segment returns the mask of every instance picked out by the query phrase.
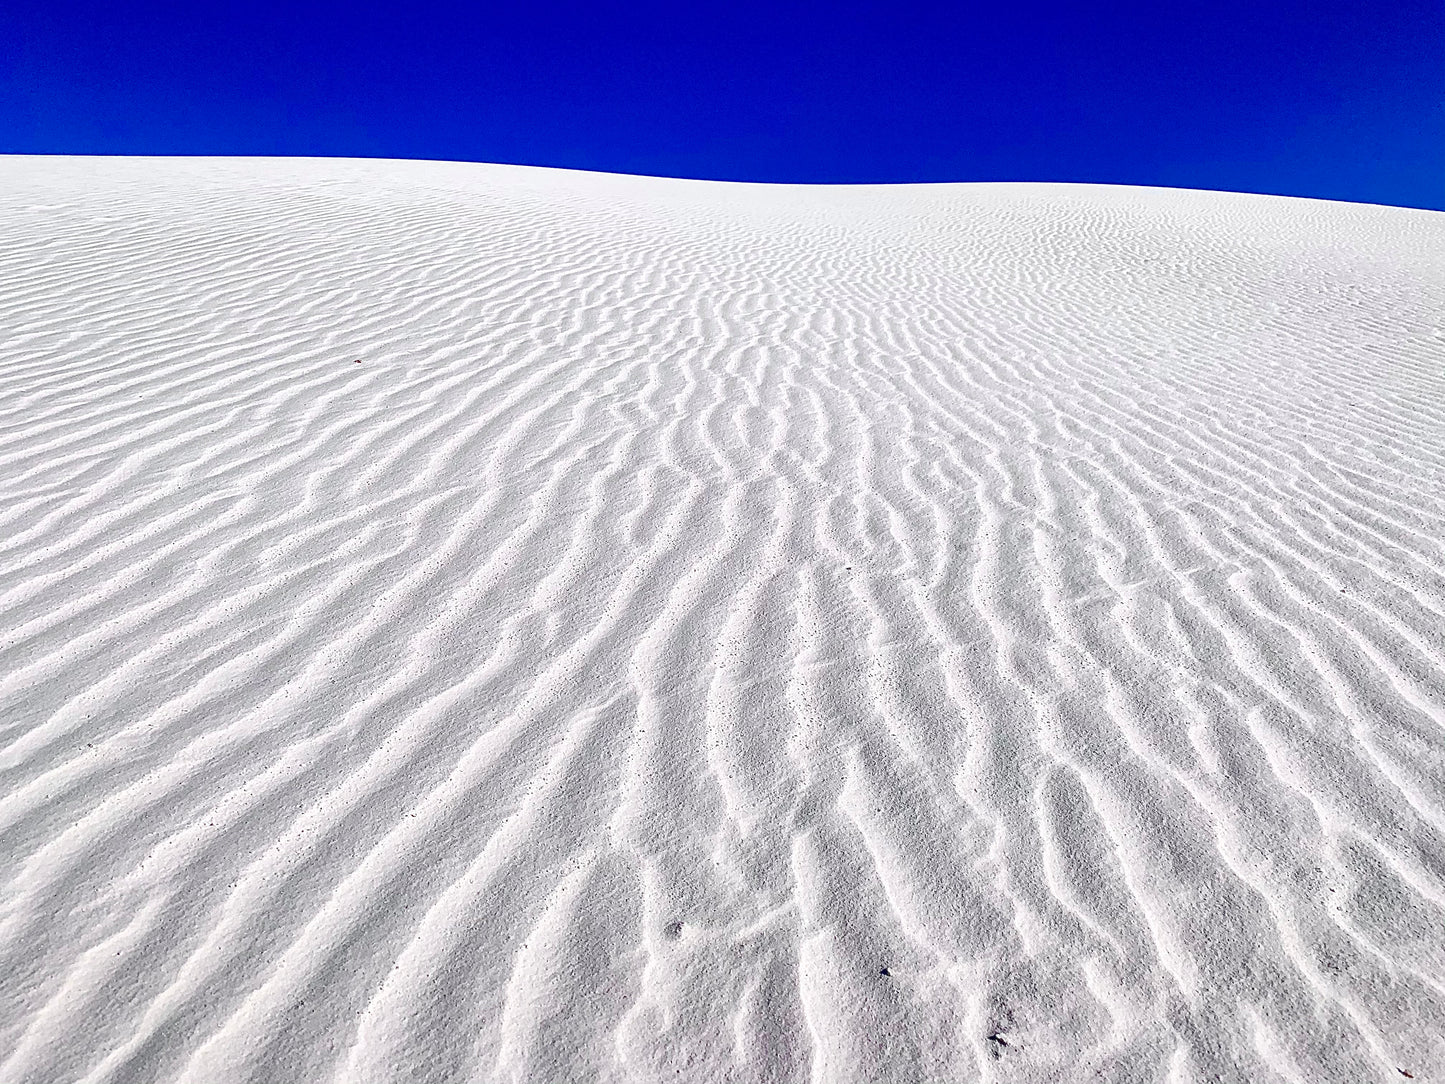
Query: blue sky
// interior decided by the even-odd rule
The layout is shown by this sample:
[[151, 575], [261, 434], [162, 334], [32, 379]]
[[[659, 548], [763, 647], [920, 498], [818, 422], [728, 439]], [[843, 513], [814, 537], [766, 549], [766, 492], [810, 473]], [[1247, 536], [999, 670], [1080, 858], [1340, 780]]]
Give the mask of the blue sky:
[[1279, 193], [1445, 209], [1445, 4], [1438, 0], [1152, 3], [830, 4], [564, 3], [348, 5], [190, 2], [165, 5], [6, 2], [0, 5], [0, 152], [345, 155], [497, 161], [691, 177], [798, 182], [881, 182], [1022, 179], [1152, 184]]

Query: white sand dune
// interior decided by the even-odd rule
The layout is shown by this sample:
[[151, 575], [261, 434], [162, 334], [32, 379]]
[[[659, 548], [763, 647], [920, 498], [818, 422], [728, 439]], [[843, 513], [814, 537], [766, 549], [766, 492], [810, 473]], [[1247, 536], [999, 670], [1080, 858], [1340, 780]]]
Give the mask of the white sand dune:
[[507, 167], [399, 162], [3, 158], [0, 174], [0, 1082], [583, 1081], [1445, 1081], [1445, 214], [1221, 193], [1031, 184], [808, 188], [642, 179]]

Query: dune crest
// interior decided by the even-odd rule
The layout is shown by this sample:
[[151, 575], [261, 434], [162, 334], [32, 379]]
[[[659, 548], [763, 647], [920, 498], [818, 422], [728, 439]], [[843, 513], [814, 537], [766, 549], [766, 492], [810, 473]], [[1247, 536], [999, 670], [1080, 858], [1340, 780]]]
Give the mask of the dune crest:
[[1222, 193], [1032, 184], [812, 188], [659, 180], [498, 166], [364, 161], [0, 158], [0, 872], [0, 1081], [64, 1081], [1385, 1081], [1445, 1074], [1445, 214]]

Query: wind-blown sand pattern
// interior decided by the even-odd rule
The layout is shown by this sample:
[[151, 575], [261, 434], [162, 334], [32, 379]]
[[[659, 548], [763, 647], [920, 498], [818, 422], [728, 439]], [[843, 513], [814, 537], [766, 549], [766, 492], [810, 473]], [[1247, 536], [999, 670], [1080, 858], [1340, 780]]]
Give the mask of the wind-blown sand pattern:
[[0, 158], [0, 1082], [350, 1081], [1388, 1081], [1445, 1079], [1445, 214], [1233, 194], [1028, 184], [807, 188], [641, 179], [508, 167], [393, 162]]

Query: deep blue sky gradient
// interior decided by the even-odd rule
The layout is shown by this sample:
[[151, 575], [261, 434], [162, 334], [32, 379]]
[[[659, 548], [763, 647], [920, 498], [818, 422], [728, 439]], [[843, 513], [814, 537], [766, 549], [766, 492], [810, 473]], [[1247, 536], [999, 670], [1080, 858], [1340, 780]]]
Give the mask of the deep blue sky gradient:
[[0, 152], [371, 156], [495, 161], [703, 178], [808, 182], [881, 182], [1024, 179], [1149, 184], [1290, 194], [1445, 209], [1445, 1], [1254, 2], [861, 4], [570, 3], [345, 5], [292, 3], [76, 4], [4, 0], [0, 4]]

